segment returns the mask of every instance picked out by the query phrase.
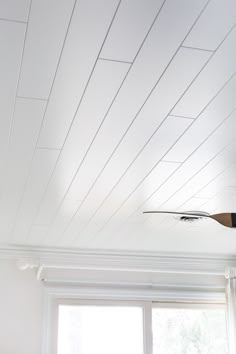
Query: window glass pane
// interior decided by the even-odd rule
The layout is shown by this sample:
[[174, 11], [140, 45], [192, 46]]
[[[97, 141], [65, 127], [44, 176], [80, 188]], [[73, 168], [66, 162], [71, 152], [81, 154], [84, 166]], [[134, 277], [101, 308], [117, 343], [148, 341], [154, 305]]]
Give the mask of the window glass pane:
[[225, 311], [222, 309], [191, 309], [157, 308], [153, 308], [153, 354], [224, 354], [228, 353], [226, 334], [226, 330]]
[[58, 340], [58, 354], [143, 354], [143, 313], [142, 308], [136, 307], [96, 306], [75, 306], [61, 305], [59, 307]]

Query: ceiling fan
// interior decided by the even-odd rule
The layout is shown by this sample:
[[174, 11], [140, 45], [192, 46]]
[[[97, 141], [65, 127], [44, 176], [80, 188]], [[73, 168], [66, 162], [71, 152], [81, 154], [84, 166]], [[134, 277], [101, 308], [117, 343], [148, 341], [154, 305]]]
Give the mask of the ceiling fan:
[[193, 222], [195, 221], [204, 218], [209, 218], [214, 220], [226, 227], [232, 228], [236, 228], [236, 213], [227, 213], [209, 214], [205, 212], [197, 211], [178, 212], [172, 211], [145, 211], [144, 214], [171, 214], [179, 216], [180, 221]]

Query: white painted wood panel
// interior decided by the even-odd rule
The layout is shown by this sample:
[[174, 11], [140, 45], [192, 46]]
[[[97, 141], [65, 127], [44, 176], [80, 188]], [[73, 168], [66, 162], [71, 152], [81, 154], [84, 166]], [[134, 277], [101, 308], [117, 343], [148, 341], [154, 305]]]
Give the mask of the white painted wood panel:
[[30, 0], [0, 0], [0, 17], [1, 19], [5, 19], [13, 21], [20, 21], [27, 22], [28, 18], [29, 11], [30, 5]]
[[[89, 196], [82, 208], [86, 210], [86, 222], [93, 214], [122, 176], [122, 175], [143, 148], [155, 131], [166, 117], [174, 105], [184, 92], [186, 88], [192, 81], [209, 57], [209, 53], [181, 48], [173, 61], [139, 114], [139, 115], [115, 152], [96, 183]], [[171, 145], [175, 143], [176, 139], [172, 139], [175, 135], [179, 138], [179, 129], [182, 125], [186, 128], [191, 124], [192, 120], [179, 118], [170, 119], [159, 130], [150, 145], [148, 152], [150, 159], [154, 157], [156, 163], [168, 150]], [[96, 162], [91, 160], [85, 160], [67, 195], [70, 198], [84, 199], [92, 184], [91, 165], [95, 166]], [[139, 166], [136, 173], [143, 174], [148, 173], [145, 168], [148, 163], [148, 157], [145, 155], [143, 166]], [[153, 147], [157, 140], [160, 145]], [[168, 85], [172, 78], [174, 84]], [[161, 97], [166, 97], [166, 100], [161, 101]], [[153, 151], [159, 151], [154, 156]], [[80, 220], [79, 214], [76, 219]], [[81, 228], [83, 224], [79, 221]], [[108, 207], [108, 212], [112, 209]], [[94, 156], [90, 157], [95, 160]], [[106, 147], [98, 147], [101, 149]], [[192, 65], [189, 65], [190, 61]]]
[[[36, 223], [41, 224], [50, 223], [60, 204], [76, 172], [83, 160], [88, 149], [104, 118], [106, 113], [116, 94], [129, 68], [129, 64], [116, 62], [99, 60], [94, 71], [94, 73], [75, 119], [71, 130], [62, 152], [48, 189], [39, 211]], [[72, 195], [72, 199], [79, 199]]]
[[231, 185], [236, 185], [236, 181], [235, 177], [236, 175], [236, 164], [233, 164], [213, 180], [212, 182], [202, 189], [200, 191], [196, 196], [199, 198], [212, 198], [220, 191], [224, 188]]
[[236, 196], [236, 186], [227, 186], [222, 189], [213, 197], [207, 202], [203, 205], [204, 210], [212, 214], [216, 213], [227, 212], [232, 212], [235, 210]]
[[186, 201], [190, 198], [196, 195], [198, 191], [212, 181], [218, 174], [223, 172], [228, 167], [232, 164], [233, 161], [236, 161], [235, 150], [236, 152], [236, 144], [232, 144], [221, 152], [214, 158], [201, 170], [195, 175], [185, 184], [183, 188], [176, 192], [170, 200], [162, 206], [168, 210], [177, 209]]
[[[179, 5], [172, 2], [168, 2], [159, 17], [157, 22], [153, 27], [137, 59], [132, 67], [118, 96], [111, 108], [102, 127], [86, 157], [85, 161], [90, 170], [86, 170], [82, 164], [83, 171], [87, 171], [84, 175], [87, 182], [88, 178], [93, 183], [109, 157], [129, 125], [132, 121], [155, 84], [161, 77], [163, 72], [181, 44], [206, 2], [190, 3], [187, 1], [182, 1], [182, 10], [187, 15], [183, 17], [183, 13], [178, 11]], [[36, 223], [41, 224], [48, 223], [57, 210], [58, 204], [54, 202], [50, 207], [50, 212], [48, 207], [50, 198], [51, 199], [50, 195], [57, 195], [57, 193], [50, 192], [50, 188], [55, 189], [58, 178], [55, 177], [49, 187], [48, 192], [42, 205]], [[174, 12], [175, 14], [175, 21], [171, 24], [175, 27], [172, 28], [173, 32], [169, 33], [169, 24], [172, 18]], [[163, 35], [169, 36], [167, 41], [163, 44]], [[64, 165], [62, 171], [67, 171], [69, 167], [65, 168]], [[204, 53], [205, 60], [209, 53]], [[66, 182], [68, 186], [70, 182]], [[66, 160], [71, 160], [71, 157]]]
[[193, 197], [187, 201], [181, 206], [181, 210], [188, 211], [196, 211], [200, 210], [201, 211], [206, 211], [203, 209], [202, 208], [204, 205], [206, 203], [210, 200], [206, 198], [204, 198]]
[[[79, 239], [79, 242], [87, 242], [87, 244], [92, 243], [96, 247], [97, 245], [105, 242], [114, 235], [118, 233], [122, 236], [123, 230], [122, 225], [132, 214], [136, 217], [135, 224], [147, 222], [150, 227], [150, 221], [149, 216], [142, 214], [142, 210], [139, 210], [136, 214], [135, 212], [143, 203], [144, 200], [147, 195], [151, 195], [154, 191], [154, 186], [160, 186], [181, 164], [161, 162], [145, 180], [140, 186], [121, 207], [113, 217], [109, 220], [107, 224], [96, 233], [97, 229], [94, 229], [94, 233], [90, 232], [90, 237], [83, 237], [83, 239]], [[172, 217], [172, 219], [168, 218], [164, 215], [159, 214], [155, 216], [155, 228], [158, 220], [158, 233], [162, 227], [162, 232], [164, 227], [166, 235], [166, 229], [174, 228], [179, 225], [178, 221]], [[197, 198], [193, 198], [185, 203], [182, 210], [202, 210], [201, 206], [206, 203], [209, 199]], [[159, 179], [159, 174], [163, 168], [167, 172], [170, 167], [170, 172], [165, 174], [165, 178]], [[146, 193], [148, 186], [150, 193]], [[130, 239], [134, 235], [129, 235]], [[146, 229], [145, 236], [148, 232]], [[130, 221], [135, 219], [131, 218]]]
[[[172, 35], [169, 41], [163, 46], [162, 36], [159, 32], [161, 26], [161, 32], [168, 32], [168, 24], [167, 19], [168, 15], [172, 14], [174, 9], [172, 2], [166, 9], [158, 23], [151, 32], [136, 61], [132, 68], [118, 97], [114, 103], [97, 138], [85, 160], [89, 167], [89, 173], [86, 172], [86, 180], [91, 177], [95, 180], [102, 167], [102, 162], [105, 164], [110, 154], [127, 128], [133, 117], [138, 110], [150, 89], [150, 84], [155, 84], [156, 80], [151, 69], [151, 65], [158, 60], [158, 66], [155, 70], [158, 74], [157, 79], [160, 78], [163, 71], [166, 66], [166, 59], [171, 60], [171, 56], [176, 52], [176, 50], [183, 40], [187, 29], [191, 27], [190, 16], [186, 17], [186, 23], [180, 20], [177, 24], [179, 29], [174, 32], [176, 36]], [[193, 21], [193, 13], [196, 19], [196, 10], [192, 5], [189, 9], [189, 4], [185, 3], [185, 10], [188, 15], [192, 14], [192, 23]], [[151, 46], [157, 49], [149, 56], [151, 50]], [[144, 63], [149, 73], [143, 71]], [[91, 168], [95, 171], [91, 175]], [[142, 86], [138, 82], [143, 82]], [[99, 155], [99, 160], [95, 157]], [[126, 100], [129, 96], [129, 101]]]
[[[145, 104], [120, 144], [102, 173], [98, 183], [95, 187], [101, 198], [103, 191], [105, 197], [139, 153], [151, 137], [166, 118], [173, 107], [198, 73], [209, 57], [209, 53], [186, 49], [180, 49], [175, 58]], [[111, 138], [115, 136], [117, 132], [110, 129], [104, 137], [105, 144], [96, 145], [96, 150], [85, 160], [68, 193], [70, 198], [75, 197], [78, 199], [83, 200], [93, 183], [99, 172], [100, 167], [100, 156], [103, 156], [106, 150], [110, 151], [110, 146], [106, 144], [108, 138], [112, 142]], [[172, 120], [174, 126], [174, 122], [178, 123], [184, 120]], [[190, 124], [192, 120], [187, 120], [186, 127]], [[174, 129], [170, 125], [169, 129], [170, 133]], [[95, 162], [96, 158], [95, 154], [99, 155], [99, 159]], [[173, 82], [171, 86], [169, 84], [172, 79]], [[161, 97], [167, 97], [163, 101]], [[164, 136], [168, 135], [167, 131]], [[189, 65], [190, 61], [192, 65]]]
[[122, 0], [114, 21], [101, 53], [101, 57], [114, 60], [118, 60], [132, 62], [140, 47], [163, 3], [163, 0]]
[[[168, 208], [172, 209], [172, 205], [162, 205], [165, 199], [167, 199], [171, 196], [167, 194], [172, 187], [172, 193], [179, 188], [184, 187], [189, 184], [185, 175], [188, 174], [190, 179], [194, 174], [201, 169], [201, 163], [204, 163], [204, 157], [209, 153], [212, 148], [215, 139], [220, 141], [222, 137], [222, 133], [225, 134], [231, 129], [234, 122], [235, 117], [232, 117], [231, 122], [229, 120], [229, 126], [226, 127], [226, 129], [219, 129], [219, 131], [214, 138], [209, 139], [209, 142], [204, 144], [200, 150], [200, 156], [196, 151], [195, 155], [189, 164], [185, 163], [163, 186], [161, 189], [156, 192], [156, 197], [153, 195], [156, 202], [150, 204], [149, 206], [148, 202], [141, 207], [138, 211], [133, 213], [133, 216], [129, 219], [129, 223], [136, 222], [144, 219], [141, 213], [144, 210], [153, 209], [155, 210], [160, 209], [164, 210]], [[105, 229], [106, 233], [105, 235], [108, 237], [115, 231], [119, 224], [115, 223], [116, 229], [111, 221]], [[211, 207], [215, 205], [212, 203], [209, 207], [209, 201], [206, 209], [204, 202], [202, 205], [202, 199], [201, 201], [202, 210], [207, 210], [211, 213], [215, 209]], [[231, 158], [234, 158], [233, 152], [234, 150], [231, 145]], [[183, 206], [186, 209], [185, 203]], [[191, 174], [192, 169], [193, 170], [193, 174]], [[219, 169], [221, 166], [219, 163]], [[211, 155], [213, 152], [211, 150]], [[143, 220], [146, 222], [148, 220]], [[148, 233], [148, 229], [146, 232]]]
[[[97, 225], [97, 227], [101, 226], [116, 210], [143, 180], [161, 159], [168, 149], [169, 145], [173, 144], [188, 127], [191, 121], [183, 118], [174, 119], [171, 117], [164, 122], [150, 142], [145, 147], [116, 187], [114, 191], [112, 189], [115, 185], [113, 180], [116, 176], [116, 182], [119, 182], [119, 177], [122, 177], [122, 169], [118, 175], [117, 169], [115, 175], [111, 174], [111, 170], [109, 168], [109, 173], [99, 180], [85, 201], [76, 214], [66, 233], [65, 237], [73, 237], [73, 235], [78, 234], [87, 224], [98, 208], [102, 205], [101, 210], [99, 210], [93, 223]], [[111, 191], [113, 192], [109, 195], [107, 194]]]
[[154, 193], [156, 189], [162, 185], [179, 167], [181, 165], [177, 163], [165, 162], [160, 162], [147, 176], [143, 181], [143, 182], [137, 186], [139, 187], [133, 188], [132, 193], [127, 194], [127, 198], [124, 203], [120, 205], [119, 209], [117, 209], [117, 212], [111, 220], [112, 224], [116, 224], [117, 227], [121, 222], [123, 222], [142, 205], [145, 200]]
[[2, 170], [8, 144], [11, 126], [11, 123], [14, 111], [15, 98], [22, 54], [25, 31], [26, 27], [25, 24], [6, 21], [0, 21], [0, 79], [1, 77], [0, 84], [0, 170], [2, 176]]
[[117, 228], [121, 224], [160, 186], [180, 165], [175, 163], [161, 162], [148, 173], [146, 177], [142, 179], [136, 171], [141, 169], [139, 165], [133, 168], [133, 170], [128, 172], [113, 192], [101, 207], [93, 218], [85, 228], [85, 230], [82, 234], [78, 233], [79, 238], [75, 241], [77, 242], [84, 238], [86, 242], [98, 233], [105, 225], [108, 221], [110, 226]]
[[172, 112], [175, 115], [196, 118], [222, 87], [236, 71], [236, 51], [235, 47], [236, 37], [236, 26], [216, 52], [198, 77]]
[[27, 245], [30, 246], [41, 246], [42, 244], [42, 239], [43, 241], [48, 230], [48, 226], [46, 225], [33, 225], [31, 229], [28, 237], [28, 241]]
[[234, 139], [235, 129], [235, 114], [232, 114], [223, 125], [216, 130], [215, 133], [210, 136], [182, 165], [180, 169], [156, 192], [143, 206], [143, 210], [153, 209], [157, 209], [164, 203], [177, 191], [185, 185], [188, 181], [191, 178], [211, 160], [218, 153], [225, 147], [229, 144], [230, 140]]
[[48, 98], [53, 81], [62, 48], [74, 3], [74, 0], [34, 0], [32, 3], [28, 27], [21, 73], [19, 84], [18, 92], [18, 96], [46, 99]]
[[39, 147], [56, 148], [61, 148], [63, 144], [69, 128], [73, 119], [94, 66], [100, 50], [118, 4], [118, 0], [103, 0], [99, 1], [87, 0], [82, 0], [77, 2], [73, 17], [69, 31], [52, 91], [43, 126], [39, 141]]
[[11, 242], [15, 243], [16, 242], [20, 241], [23, 243], [27, 244], [31, 224], [43, 195], [59, 154], [59, 150], [36, 149], [33, 159], [29, 177], [19, 209], [17, 215], [16, 221], [14, 226], [14, 230], [11, 236]]
[[173, 161], [178, 161], [182, 162], [192, 154], [195, 149], [227, 118], [236, 107], [235, 96], [231, 93], [236, 91], [236, 75], [234, 77], [204, 111], [185, 134], [169, 152], [166, 156], [166, 160]]
[[1, 186], [2, 191], [0, 203], [0, 223], [1, 237], [9, 237], [9, 233], [13, 224], [19, 204], [21, 200], [28, 175], [40, 127], [46, 107], [46, 102], [41, 100], [22, 99], [18, 98], [16, 101], [16, 105], [10, 142], [2, 185]]
[[235, 0], [211, 0], [205, 10], [188, 36], [185, 41], [184, 45], [192, 47], [205, 49], [208, 50], [215, 50], [235, 24], [236, 22], [236, 4]]
[[47, 246], [60, 245], [60, 242], [64, 235], [63, 233], [71, 219], [71, 216], [75, 214], [78, 209], [78, 208], [81, 203], [81, 201], [77, 200], [65, 199], [59, 210], [56, 215], [56, 216], [51, 225], [43, 236], [41, 243], [43, 242], [43, 244]]
[[[0, 194], [0, 242], [4, 247], [8, 244], [47, 247], [70, 247], [75, 250], [79, 247], [122, 249], [170, 250], [223, 252], [235, 250], [235, 236], [215, 223], [193, 225], [181, 224], [171, 217], [142, 214], [145, 209], [200, 209], [212, 212], [233, 210], [236, 199], [235, 165], [236, 117], [236, 60], [235, 48], [236, 38], [235, 3], [231, 0], [178, 0], [136, 0], [67, 0], [33, 0], [28, 23], [29, 0], [0, 1]], [[21, 98], [35, 95], [35, 99]]]

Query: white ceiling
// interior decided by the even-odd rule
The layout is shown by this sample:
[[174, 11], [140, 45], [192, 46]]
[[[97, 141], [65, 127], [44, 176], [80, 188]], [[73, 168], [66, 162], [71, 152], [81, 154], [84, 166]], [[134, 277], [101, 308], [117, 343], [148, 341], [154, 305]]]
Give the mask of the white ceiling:
[[52, 247], [90, 248], [225, 253], [236, 253], [236, 231], [224, 228], [212, 221], [201, 221], [197, 224], [180, 224], [174, 217], [142, 215], [142, 211], [150, 209], [199, 210], [210, 212], [236, 211], [236, 26], [236, 2], [232, 0], [165, 0], [31, 0], [0, 0], [0, 173], [0, 240], [2, 245], [26, 245]]

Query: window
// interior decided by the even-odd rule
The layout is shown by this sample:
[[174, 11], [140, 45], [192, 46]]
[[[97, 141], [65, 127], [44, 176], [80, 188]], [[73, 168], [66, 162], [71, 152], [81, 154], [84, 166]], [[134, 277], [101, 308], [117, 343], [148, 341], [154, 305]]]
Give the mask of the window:
[[169, 353], [178, 354], [226, 354], [227, 352], [226, 328], [225, 313], [224, 309], [214, 308], [198, 308], [154, 308], [152, 312], [153, 340], [153, 354], [165, 354]]
[[83, 302], [59, 302], [57, 309], [57, 345], [56, 354], [161, 354], [228, 354], [227, 346], [225, 312], [224, 306], [187, 304], [167, 304], [147, 302], [134, 303], [130, 302], [110, 302], [106, 303], [97, 301]]
[[75, 306], [61, 305], [59, 309], [58, 346], [58, 354], [91, 354], [95, 353], [108, 354], [143, 354], [143, 331], [142, 308], [134, 307], [108, 306]]

